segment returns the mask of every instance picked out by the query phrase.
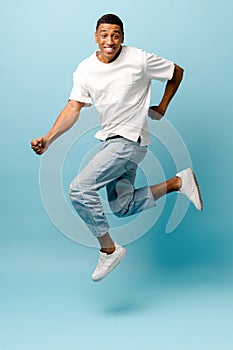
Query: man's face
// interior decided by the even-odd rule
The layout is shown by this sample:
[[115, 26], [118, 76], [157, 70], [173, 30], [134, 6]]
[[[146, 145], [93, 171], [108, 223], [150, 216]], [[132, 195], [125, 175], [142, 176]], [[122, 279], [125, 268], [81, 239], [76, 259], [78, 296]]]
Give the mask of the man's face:
[[99, 47], [100, 51], [98, 57], [103, 63], [109, 63], [113, 61], [115, 57], [117, 57], [124, 39], [124, 34], [123, 34], [119, 25], [111, 24], [100, 24], [95, 34], [95, 40]]

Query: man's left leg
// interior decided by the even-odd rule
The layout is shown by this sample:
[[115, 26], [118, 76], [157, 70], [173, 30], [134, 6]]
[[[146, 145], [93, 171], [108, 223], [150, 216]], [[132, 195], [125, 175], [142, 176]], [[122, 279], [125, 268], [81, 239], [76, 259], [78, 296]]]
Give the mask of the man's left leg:
[[155, 206], [155, 201], [168, 193], [179, 192], [186, 196], [194, 205], [199, 210], [203, 210], [203, 204], [197, 180], [192, 168], [188, 168], [180, 172], [173, 177], [161, 183], [137, 189], [134, 189], [134, 178], [130, 176], [130, 172], [125, 173], [122, 177], [107, 185], [107, 187], [109, 204], [113, 212], [116, 216], [123, 217], [132, 215], [141, 212], [141, 211]]
[[178, 177], [176, 176], [172, 178], [161, 183], [154, 185], [150, 187], [154, 200], [156, 200], [165, 195], [172, 192], [179, 191], [180, 188], [182, 184], [182, 180]]
[[183, 170], [176, 174], [176, 176], [164, 182], [150, 187], [154, 198], [156, 200], [162, 196], [169, 193], [174, 191], [179, 192], [186, 196], [194, 205], [198, 210], [203, 210], [203, 204], [198, 184], [198, 183], [195, 175], [192, 168], [188, 168]]

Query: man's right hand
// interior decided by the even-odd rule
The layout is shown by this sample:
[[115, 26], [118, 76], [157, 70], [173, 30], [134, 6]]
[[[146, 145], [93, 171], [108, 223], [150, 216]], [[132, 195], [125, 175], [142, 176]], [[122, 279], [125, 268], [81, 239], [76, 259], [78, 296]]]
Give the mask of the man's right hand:
[[35, 138], [32, 142], [31, 140], [31, 147], [36, 154], [40, 155], [44, 153], [48, 148], [49, 147], [49, 143], [48, 139], [47, 139], [44, 137], [40, 137], [36, 139]]

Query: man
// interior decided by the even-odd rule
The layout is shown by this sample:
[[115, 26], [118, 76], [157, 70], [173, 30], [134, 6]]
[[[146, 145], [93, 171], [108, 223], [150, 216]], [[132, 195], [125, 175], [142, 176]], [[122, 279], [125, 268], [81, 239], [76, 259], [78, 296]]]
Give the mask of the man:
[[[146, 120], [148, 111], [151, 118], [159, 120], [164, 116], [170, 102], [182, 81], [183, 69], [172, 62], [139, 49], [122, 45], [124, 40], [123, 22], [114, 14], [108, 14], [101, 17], [97, 23], [95, 37], [99, 50], [80, 63], [74, 74], [74, 84], [66, 107], [62, 110], [50, 131], [43, 137], [37, 138], [31, 142], [32, 149], [38, 154], [44, 153], [52, 142], [63, 133], [72, 127], [78, 119], [81, 109], [94, 103], [101, 116], [102, 128], [95, 136], [103, 142], [100, 151], [89, 163], [72, 182], [70, 188], [70, 197], [74, 206], [78, 213], [98, 240], [101, 248], [98, 264], [92, 276], [93, 281], [99, 281], [110, 273], [113, 269], [126, 255], [126, 249], [114, 242], [109, 233], [109, 226], [97, 191], [105, 185], [107, 192], [109, 204], [114, 214], [120, 217], [131, 215], [154, 206], [157, 199], [168, 193], [176, 191], [183, 193], [191, 200], [198, 210], [202, 210], [202, 202], [194, 173], [190, 168], [182, 171], [172, 178], [162, 183], [137, 189], [133, 188], [138, 163], [144, 158], [149, 142], [149, 134], [148, 125]], [[151, 83], [153, 79], [167, 82], [160, 104], [149, 108]]]

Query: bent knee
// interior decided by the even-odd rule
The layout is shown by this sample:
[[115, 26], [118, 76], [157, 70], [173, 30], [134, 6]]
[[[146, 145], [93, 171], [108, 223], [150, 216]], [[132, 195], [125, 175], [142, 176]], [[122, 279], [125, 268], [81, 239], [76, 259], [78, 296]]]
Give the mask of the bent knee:
[[121, 218], [127, 216], [128, 210], [128, 208], [121, 208], [120, 210], [114, 211], [113, 210], [113, 214], [117, 217]]
[[82, 192], [83, 192], [82, 188], [82, 184], [80, 182], [76, 177], [70, 184], [69, 189], [69, 195], [72, 201], [77, 199]]
[[97, 190], [96, 190], [94, 185], [89, 182], [85, 181], [80, 181], [82, 180], [78, 177], [76, 177], [71, 183], [69, 189], [69, 195], [72, 202], [83, 202], [88, 203], [92, 201], [92, 197], [94, 199], [96, 199], [97, 194]]

